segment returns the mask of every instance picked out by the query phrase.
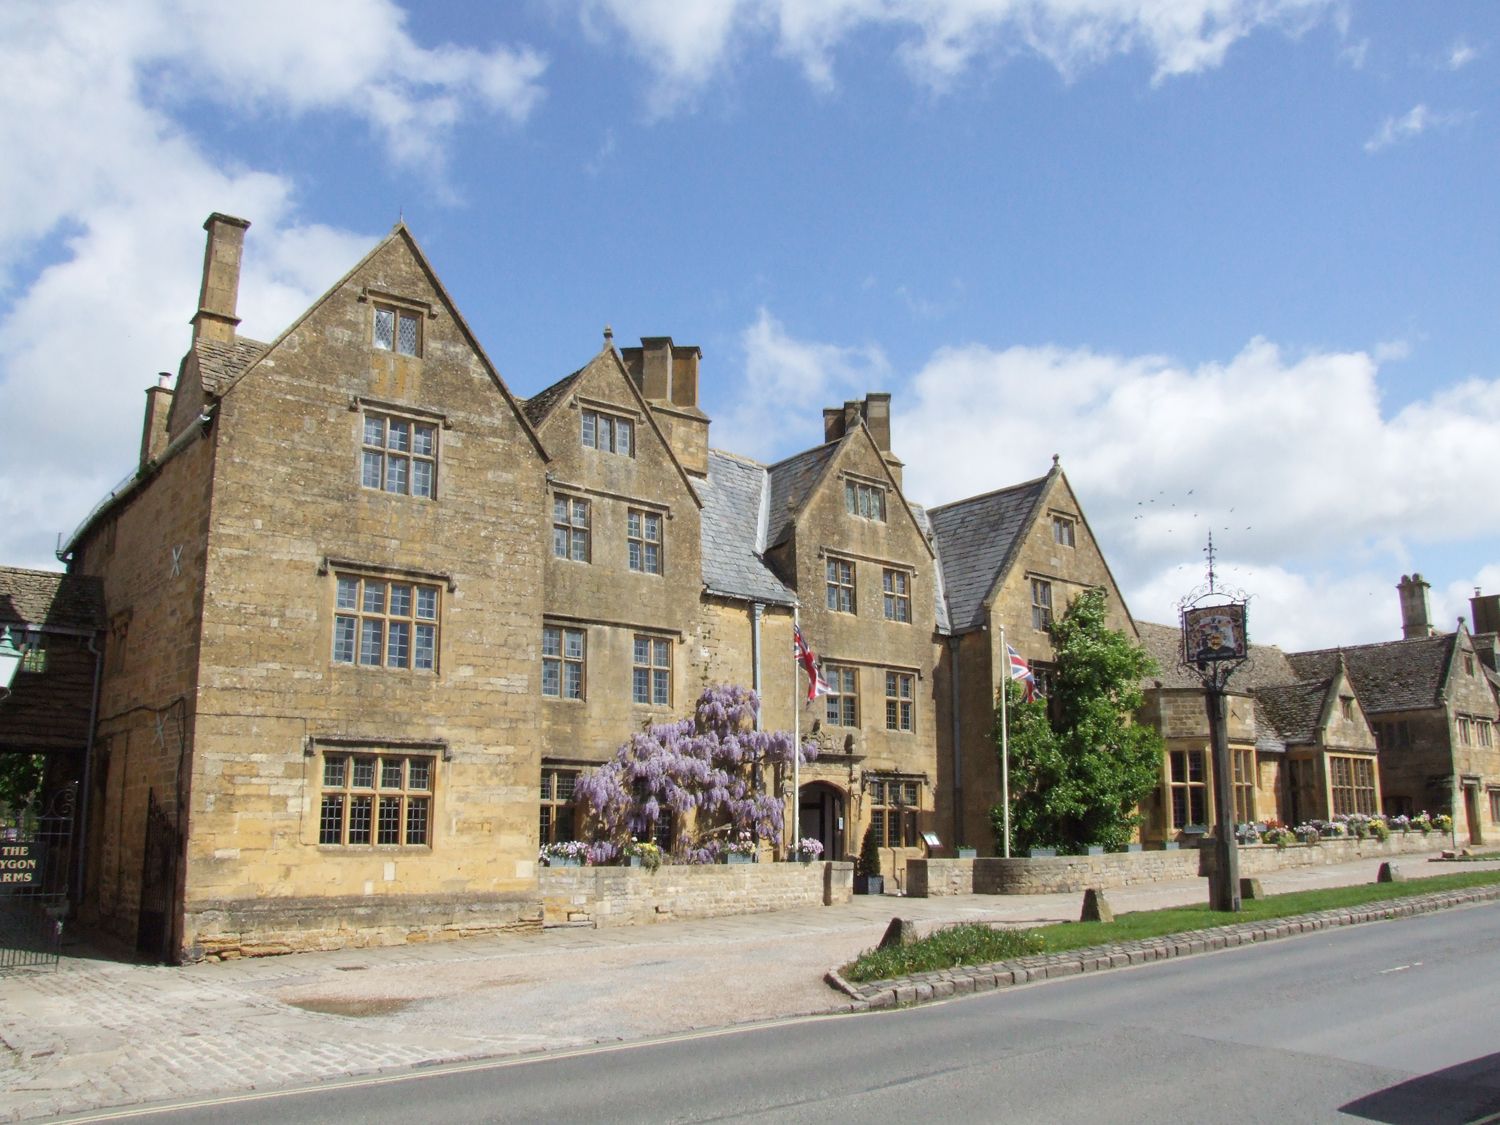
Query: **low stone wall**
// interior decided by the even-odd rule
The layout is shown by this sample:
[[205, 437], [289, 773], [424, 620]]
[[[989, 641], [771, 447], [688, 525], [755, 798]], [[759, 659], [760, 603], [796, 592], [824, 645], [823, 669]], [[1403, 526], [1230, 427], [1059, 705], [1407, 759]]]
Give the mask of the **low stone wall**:
[[1090, 888], [1109, 889], [1172, 879], [1189, 878], [1199, 874], [1199, 855], [1195, 849], [1148, 851], [1085, 856], [908, 860], [906, 893], [914, 898], [961, 894], [1029, 894], [1075, 892]]
[[222, 960], [300, 952], [409, 944], [508, 932], [536, 932], [542, 928], [543, 909], [535, 892], [513, 895], [473, 896], [389, 896], [350, 898], [265, 898], [248, 901], [210, 901], [188, 905], [184, 913], [183, 961]]
[[640, 867], [547, 867], [538, 872], [546, 925], [591, 923], [596, 926], [632, 925], [691, 918], [705, 918], [849, 902], [853, 894], [853, 863], [843, 862], [785, 862], [732, 865], [664, 865], [654, 872]]
[[[1241, 846], [1237, 854], [1240, 876], [1252, 876], [1286, 869], [1347, 863], [1365, 859], [1385, 859], [1406, 855], [1432, 855], [1452, 846], [1449, 835], [1435, 832], [1426, 835], [1414, 833], [1392, 833], [1388, 840], [1345, 838], [1325, 838], [1314, 844], [1289, 845], [1284, 848], [1263, 844]], [[1216, 858], [1212, 847], [1204, 847], [1199, 854], [1199, 874], [1209, 876], [1216, 868]]]

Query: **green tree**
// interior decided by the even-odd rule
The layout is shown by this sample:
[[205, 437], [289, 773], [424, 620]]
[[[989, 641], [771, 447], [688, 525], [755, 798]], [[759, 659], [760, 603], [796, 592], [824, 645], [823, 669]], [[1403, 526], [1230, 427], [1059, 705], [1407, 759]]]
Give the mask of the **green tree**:
[[[1056, 660], [1052, 705], [1055, 721], [1049, 720], [1047, 701], [1023, 702], [1020, 685], [1007, 681], [1012, 839], [1016, 848], [1055, 847], [1066, 852], [1080, 852], [1089, 846], [1123, 847], [1140, 821], [1139, 804], [1159, 783], [1164, 743], [1154, 729], [1131, 722], [1143, 701], [1141, 681], [1156, 668], [1153, 659], [1121, 631], [1108, 629], [1106, 593], [1097, 587], [1078, 596], [1052, 628]], [[997, 804], [990, 812], [996, 837], [1003, 847], [1003, 807]], [[993, 736], [998, 750], [1001, 737], [998, 710]]]
[[8, 811], [19, 817], [38, 797], [42, 786], [44, 761], [43, 756], [12, 752], [8, 753], [0, 752], [0, 811]]

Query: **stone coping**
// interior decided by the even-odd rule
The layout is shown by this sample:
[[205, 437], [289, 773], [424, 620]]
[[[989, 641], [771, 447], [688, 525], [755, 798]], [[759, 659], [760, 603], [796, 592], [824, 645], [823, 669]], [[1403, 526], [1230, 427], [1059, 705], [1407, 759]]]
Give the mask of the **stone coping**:
[[1500, 900], [1500, 884], [1423, 895], [1256, 922], [1247, 922], [1132, 941], [972, 966], [961, 966], [899, 978], [854, 984], [842, 977], [837, 968], [828, 970], [824, 981], [851, 998], [855, 1010], [903, 1006], [1018, 985], [1221, 950], [1356, 924], [1412, 916], [1475, 903]]

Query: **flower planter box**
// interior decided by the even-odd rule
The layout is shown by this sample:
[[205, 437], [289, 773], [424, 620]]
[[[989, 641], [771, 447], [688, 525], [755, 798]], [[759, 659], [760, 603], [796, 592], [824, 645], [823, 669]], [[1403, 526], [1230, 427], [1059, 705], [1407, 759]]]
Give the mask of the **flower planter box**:
[[552, 858], [547, 860], [547, 866], [554, 867], [568, 867], [577, 868], [582, 866], [582, 861], [577, 859], [557, 858]]
[[855, 875], [854, 880], [854, 894], [871, 895], [884, 895], [884, 879], [882, 875]]
[[1055, 858], [1058, 850], [1054, 847], [1045, 848], [1035, 847], [1028, 850], [1028, 856], [1031, 858]]
[[962, 859], [973, 859], [977, 857], [977, 849], [973, 848], [959, 847], [957, 850], [957, 858]]
[[752, 854], [731, 853], [726, 854], [726, 862], [731, 865], [748, 864], [756, 862], [757, 857]]
[[1086, 854], [1090, 856], [1105, 855], [1105, 848], [1102, 846], [1092, 845], [1087, 847]]

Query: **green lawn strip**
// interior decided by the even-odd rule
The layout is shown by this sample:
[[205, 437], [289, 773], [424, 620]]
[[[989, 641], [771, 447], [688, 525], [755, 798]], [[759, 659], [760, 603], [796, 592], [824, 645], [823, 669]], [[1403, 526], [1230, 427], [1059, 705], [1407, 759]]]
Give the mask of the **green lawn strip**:
[[1261, 921], [1401, 899], [1407, 897], [1500, 883], [1500, 870], [1436, 876], [1401, 883], [1367, 884], [1288, 893], [1245, 902], [1240, 913], [1214, 912], [1206, 905], [1119, 914], [1113, 923], [1060, 923], [1028, 930], [993, 929], [985, 923], [966, 923], [943, 928], [910, 945], [885, 950], [869, 949], [839, 971], [847, 980], [856, 983], [894, 978], [967, 965], [991, 963], [1031, 955], [1122, 943], [1196, 930]]

